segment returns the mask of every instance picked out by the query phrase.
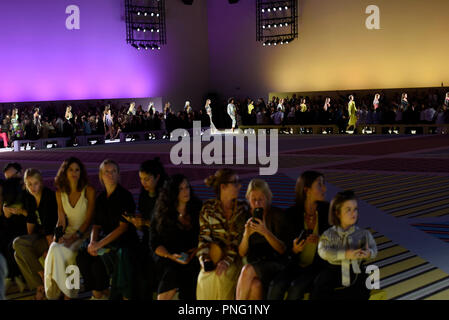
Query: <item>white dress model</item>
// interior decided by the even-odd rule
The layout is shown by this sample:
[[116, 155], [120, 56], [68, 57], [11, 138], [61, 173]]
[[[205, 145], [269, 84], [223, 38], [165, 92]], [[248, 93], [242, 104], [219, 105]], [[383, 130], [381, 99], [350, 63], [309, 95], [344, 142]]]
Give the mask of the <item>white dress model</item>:
[[[78, 293], [78, 289], [69, 289], [66, 283], [67, 277], [72, 271], [66, 274], [66, 268], [70, 265], [76, 265], [76, 257], [78, 250], [84, 239], [79, 239], [73, 243], [70, 249], [63, 244], [53, 242], [50, 247], [45, 261], [44, 274], [44, 282], [45, 292], [48, 299], [56, 299], [60, 297], [61, 292], [70, 298], [76, 298]], [[61, 191], [61, 199], [63, 208], [67, 218], [67, 224], [64, 237], [69, 237], [75, 234], [84, 222], [87, 216], [87, 212], [88, 202], [85, 194], [87, 189], [84, 188], [78, 201], [74, 207], [71, 206], [67, 193]]]

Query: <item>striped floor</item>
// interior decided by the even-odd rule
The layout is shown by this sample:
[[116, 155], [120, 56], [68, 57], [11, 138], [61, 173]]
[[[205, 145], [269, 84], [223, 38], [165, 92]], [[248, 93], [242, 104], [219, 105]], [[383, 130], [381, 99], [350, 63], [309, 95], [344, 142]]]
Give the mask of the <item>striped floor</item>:
[[449, 222], [440, 222], [438, 223], [413, 223], [412, 225], [420, 230], [441, 240], [449, 243]]
[[396, 217], [405, 218], [428, 217], [435, 217], [444, 216], [449, 214], [449, 189], [442, 188], [442, 186], [449, 186], [449, 176], [397, 174], [359, 173], [335, 172], [326, 172], [326, 178], [328, 182], [333, 184], [342, 189], [353, 189], [361, 199], [389, 214]]
[[[441, 136], [362, 136], [279, 136], [279, 171], [276, 175], [260, 177], [268, 182], [273, 193], [273, 205], [284, 209], [294, 204], [295, 180], [302, 171], [310, 169], [324, 172], [329, 190], [354, 189], [360, 199], [377, 210], [366, 214], [372, 214], [375, 220], [379, 211], [388, 217], [396, 217], [398, 222], [397, 231], [382, 230], [382, 224], [377, 224], [374, 234], [380, 252], [372, 263], [380, 267], [381, 289], [386, 290], [388, 300], [449, 299], [449, 267], [433, 257], [449, 255], [444, 244], [436, 239], [449, 242], [449, 187], [449, 165], [447, 161], [449, 138]], [[1, 153], [0, 166], [10, 161], [18, 161], [26, 167], [35, 167], [42, 170], [46, 186], [52, 186], [54, 177], [61, 162], [75, 151], [77, 156], [87, 165], [90, 182], [99, 190], [98, 175], [98, 165], [106, 158], [112, 158], [121, 165], [121, 183], [132, 192], [137, 203], [139, 190], [138, 169], [140, 162], [158, 155], [165, 164], [169, 174], [184, 173], [190, 180], [197, 196], [203, 200], [215, 197], [211, 189], [207, 188], [202, 181], [221, 166], [175, 166], [171, 164], [169, 154], [171, 142], [154, 142], [115, 144], [74, 149], [60, 149], [45, 151], [29, 151], [17, 153]], [[232, 166], [241, 177], [242, 186], [239, 198], [244, 199], [249, 179], [257, 177], [259, 170], [254, 166]], [[422, 243], [402, 245], [395, 238], [395, 233], [400, 234], [406, 232], [409, 238], [420, 235], [426, 236], [420, 239], [429, 243], [425, 246], [434, 254], [423, 259]], [[8, 299], [32, 299], [32, 293], [10, 294]], [[386, 238], [385, 233], [389, 234], [390, 239]], [[334, 195], [328, 193], [329, 199]]]
[[418, 256], [411, 251], [396, 244], [378, 232], [372, 232], [378, 247], [378, 256], [373, 260], [369, 261], [369, 264], [378, 266], [380, 270], [380, 288], [386, 291], [388, 300], [432, 300], [449, 299], [449, 275]]

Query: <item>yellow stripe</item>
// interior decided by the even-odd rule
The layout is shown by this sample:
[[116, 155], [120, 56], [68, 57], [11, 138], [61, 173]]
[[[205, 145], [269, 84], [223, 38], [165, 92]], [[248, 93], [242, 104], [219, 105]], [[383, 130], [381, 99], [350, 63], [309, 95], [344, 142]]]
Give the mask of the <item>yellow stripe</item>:
[[384, 236], [380, 237], [375, 239], [376, 243], [378, 246], [391, 240], [389, 239]]
[[449, 214], [449, 208], [443, 208], [443, 209], [425, 214], [418, 217], [435, 217], [447, 215]]
[[[394, 197], [382, 198], [383, 199], [369, 201], [369, 203], [374, 205], [383, 203], [384, 202], [388, 202], [401, 199], [408, 198], [412, 196], [424, 194], [427, 194], [433, 191], [436, 191], [441, 190], [441, 185], [440, 183], [437, 187], [428, 189], [429, 188], [421, 189], [424, 185], [415, 186], [414, 188], [420, 188], [420, 190], [413, 192], [408, 192], [400, 195], [392, 196]], [[401, 191], [407, 191], [402, 189], [401, 189]]]
[[405, 281], [400, 282], [392, 286], [387, 288], [382, 288], [387, 291], [387, 295], [392, 299], [399, 296], [410, 292], [435, 281], [441, 280], [443, 278], [447, 277], [448, 275], [442, 271], [438, 269], [436, 269]]
[[407, 181], [416, 178], [416, 176], [412, 176], [409, 175], [405, 176], [387, 176], [389, 177], [382, 176], [378, 176], [376, 180], [376, 178], [372, 178], [366, 179], [366, 177], [364, 176], [359, 176], [359, 181], [348, 181], [347, 183], [343, 183], [340, 185], [352, 185], [355, 183], [363, 189], [365, 189], [370, 186], [376, 185], [382, 182], [388, 183], [392, 181]]
[[381, 279], [383, 279], [392, 275], [401, 273], [409, 269], [422, 264], [426, 262], [426, 261], [421, 258], [416, 256], [397, 263], [380, 268], [380, 275]]
[[406, 215], [412, 212], [413, 212], [430, 208], [435, 207], [446, 204], [448, 204], [448, 200], [447, 199], [436, 202], [432, 203], [430, 203], [425, 205], [419, 206], [414, 207], [392, 213], [392, 215], [396, 217]]
[[404, 248], [396, 245], [392, 247], [378, 252], [378, 254], [374, 260], [369, 260], [370, 265], [371, 264], [375, 264], [375, 262], [398, 254], [403, 253], [407, 251], [408, 250]]
[[[382, 206], [379, 206], [379, 208], [385, 211], [386, 211], [397, 208], [402, 207], [405, 205], [408, 205], [418, 203], [423, 201], [428, 200], [434, 199], [443, 196], [449, 196], [449, 192], [447, 191], [443, 192], [437, 193], [424, 197], [415, 198], [411, 200], [403, 201], [394, 204]], [[448, 202], [448, 200], [445, 201]]]
[[435, 177], [427, 177], [425, 178], [412, 178], [408, 180], [404, 181], [404, 179], [399, 179], [391, 181], [388, 183], [380, 179], [378, 182], [368, 185], [365, 187], [356, 187], [357, 191], [360, 196], [373, 191], [380, 191], [388, 193], [386, 194], [393, 192], [390, 190], [385, 190], [393, 187], [398, 188], [403, 187], [408, 185], [412, 187], [416, 187], [418, 183], [422, 183], [430, 180], [433, 183], [438, 181], [441, 185], [442, 180], [435, 181]]
[[434, 295], [428, 297], [423, 300], [449, 300], [449, 289], [447, 289], [445, 290], [440, 292]]

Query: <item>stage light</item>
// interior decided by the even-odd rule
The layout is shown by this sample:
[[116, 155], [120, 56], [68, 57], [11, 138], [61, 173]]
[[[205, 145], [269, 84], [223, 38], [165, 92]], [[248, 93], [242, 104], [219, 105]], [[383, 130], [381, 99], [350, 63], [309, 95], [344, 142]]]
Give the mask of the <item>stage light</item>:
[[277, 28], [277, 24], [274, 24], [273, 27], [276, 28]]
[[276, 11], [277, 10], [275, 6], [273, 9], [273, 11]]
[[142, 14], [141, 11], [137, 11], [137, 15], [140, 16]]
[[160, 31], [160, 29], [157, 29], [156, 32], [159, 33]]
[[277, 8], [280, 10], [278, 11], [282, 11], [282, 7]]
[[151, 16], [154, 17], [154, 12], [153, 13], [152, 11]]
[[146, 32], [147, 31], [145, 27], [143, 30], [143, 32]]
[[263, 7], [261, 10], [262, 13], [265, 13], [265, 9]]
[[146, 12], [144, 12], [144, 16], [147, 16], [148, 13]]
[[266, 10], [269, 12], [271, 12], [271, 9], [269, 8]]
[[271, 28], [271, 25], [269, 24], [268, 23], [267, 28]]
[[288, 10], [290, 8], [287, 6], [285, 6], [285, 10]]
[[267, 26], [263, 25], [262, 28], [265, 29], [266, 27]]

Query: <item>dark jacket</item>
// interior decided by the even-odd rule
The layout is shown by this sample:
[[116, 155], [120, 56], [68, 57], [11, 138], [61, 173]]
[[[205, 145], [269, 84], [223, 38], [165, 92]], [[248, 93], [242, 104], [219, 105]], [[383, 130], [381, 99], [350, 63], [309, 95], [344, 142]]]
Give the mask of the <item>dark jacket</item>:
[[[284, 228], [286, 235], [285, 235], [287, 251], [292, 262], [298, 261], [299, 255], [294, 254], [292, 251], [293, 244], [293, 240], [297, 238], [304, 229], [304, 209], [299, 209], [296, 205], [287, 209], [285, 213], [286, 217], [286, 224]], [[319, 202], [317, 207], [318, 215], [318, 229], [319, 235], [323, 234], [325, 231], [331, 227], [328, 221], [329, 207], [329, 202]], [[317, 252], [314, 259], [313, 265], [317, 264], [320, 265], [328, 263], [320, 258]]]

